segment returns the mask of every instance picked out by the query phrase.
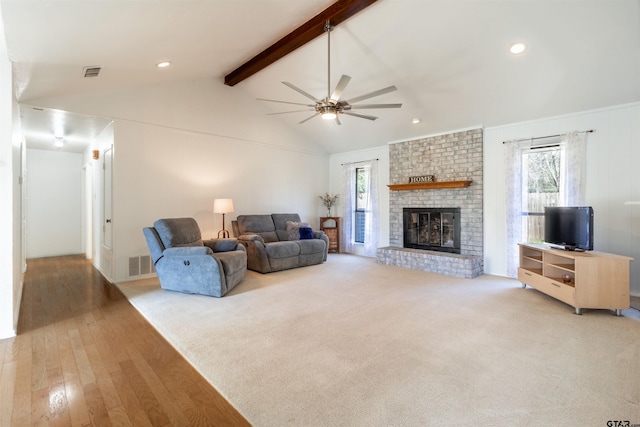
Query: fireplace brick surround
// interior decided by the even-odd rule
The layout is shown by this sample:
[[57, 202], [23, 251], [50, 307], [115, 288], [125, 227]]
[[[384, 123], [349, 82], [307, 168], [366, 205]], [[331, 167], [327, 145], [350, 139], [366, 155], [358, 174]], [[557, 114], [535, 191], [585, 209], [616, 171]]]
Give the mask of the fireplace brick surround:
[[[435, 175], [437, 181], [473, 180], [468, 188], [390, 191], [390, 247], [378, 248], [377, 263], [393, 265], [467, 278], [476, 277], [483, 273], [483, 129], [478, 128], [404, 142], [389, 144], [390, 184], [408, 183], [410, 176]], [[460, 254], [455, 254], [407, 248], [403, 248], [403, 208], [418, 208], [459, 207], [461, 211], [461, 219]]]

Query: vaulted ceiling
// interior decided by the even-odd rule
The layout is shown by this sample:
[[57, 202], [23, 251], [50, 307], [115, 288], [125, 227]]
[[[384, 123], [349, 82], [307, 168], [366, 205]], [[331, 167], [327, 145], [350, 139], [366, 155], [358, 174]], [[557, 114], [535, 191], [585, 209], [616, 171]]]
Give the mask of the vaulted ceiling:
[[[294, 106], [256, 100], [262, 98], [304, 103], [310, 100], [280, 82], [287, 81], [318, 98], [327, 96], [327, 40], [322, 35], [233, 87], [218, 89], [225, 97], [211, 100], [211, 117], [216, 110], [275, 122], [328, 154], [379, 146], [390, 142], [480, 125], [494, 126], [632, 102], [640, 101], [640, 0], [561, 1], [527, 0], [379, 0], [335, 28], [331, 35], [331, 86], [345, 73], [353, 77], [343, 94], [347, 99], [394, 84], [399, 89], [368, 101], [404, 104], [400, 109], [366, 111], [379, 119], [371, 121], [349, 116], [341, 118], [342, 126], [316, 118], [298, 125], [310, 112], [271, 115], [267, 114], [292, 110]], [[23, 104], [28, 147], [51, 142], [35, 136], [50, 133], [52, 115], [67, 117], [67, 130], [77, 127], [78, 135], [86, 127], [99, 128], [114, 115], [88, 119], [77, 114], [93, 114], [69, 100], [152, 87], [162, 87], [202, 80], [224, 87], [224, 76], [329, 6], [334, 0], [131, 0], [109, 1], [79, 0], [0, 0], [8, 53], [13, 64], [19, 102]], [[83, 78], [84, 66], [102, 66], [99, 77]], [[509, 53], [511, 43], [524, 42], [528, 48], [520, 56]], [[163, 60], [171, 61], [171, 67], [160, 70], [154, 65]], [[411, 124], [414, 117], [422, 119], [420, 124]]]

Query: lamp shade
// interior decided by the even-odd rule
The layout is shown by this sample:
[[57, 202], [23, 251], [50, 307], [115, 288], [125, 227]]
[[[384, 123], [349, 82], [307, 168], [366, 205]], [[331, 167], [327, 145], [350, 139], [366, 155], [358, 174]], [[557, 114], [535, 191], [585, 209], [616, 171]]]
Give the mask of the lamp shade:
[[222, 214], [234, 212], [233, 200], [229, 198], [225, 199], [214, 199], [213, 210], [214, 213], [218, 213]]

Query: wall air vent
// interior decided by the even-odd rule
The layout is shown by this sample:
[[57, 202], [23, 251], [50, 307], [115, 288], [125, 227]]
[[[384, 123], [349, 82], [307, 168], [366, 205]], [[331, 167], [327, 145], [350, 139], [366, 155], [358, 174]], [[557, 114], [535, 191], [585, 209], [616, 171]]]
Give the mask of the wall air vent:
[[85, 78], [96, 77], [98, 76], [101, 70], [101, 66], [88, 66], [83, 68], [83, 75]]
[[136, 276], [150, 274], [156, 272], [154, 267], [150, 255], [143, 255], [141, 256], [135, 256], [129, 258], [129, 276]]

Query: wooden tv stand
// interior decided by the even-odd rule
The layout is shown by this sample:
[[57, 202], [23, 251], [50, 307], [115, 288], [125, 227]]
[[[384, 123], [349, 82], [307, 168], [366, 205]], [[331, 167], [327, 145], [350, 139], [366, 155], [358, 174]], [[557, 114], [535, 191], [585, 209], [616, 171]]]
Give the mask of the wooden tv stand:
[[634, 259], [629, 257], [594, 251], [581, 252], [567, 251], [540, 244], [519, 244], [520, 256], [519, 260], [518, 277], [524, 288], [528, 285], [575, 308], [575, 313], [580, 315], [583, 308], [600, 309], [614, 309], [616, 315], [620, 317], [622, 309], [628, 309], [630, 305], [629, 270], [629, 262]]

